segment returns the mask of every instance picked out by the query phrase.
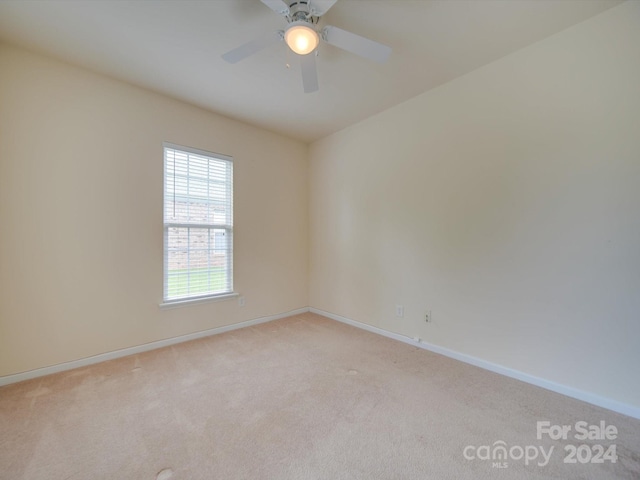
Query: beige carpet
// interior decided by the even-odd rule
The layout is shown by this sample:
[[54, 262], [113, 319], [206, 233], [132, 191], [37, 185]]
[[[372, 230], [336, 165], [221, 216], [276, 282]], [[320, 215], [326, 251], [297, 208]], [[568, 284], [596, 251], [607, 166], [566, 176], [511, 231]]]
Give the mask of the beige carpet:
[[[10, 480], [133, 479], [137, 480], [218, 479], [495, 479], [540, 478], [567, 479], [640, 479], [640, 421], [639, 421], [309, 313], [294, 317], [0, 388], [0, 478]], [[576, 441], [571, 433], [567, 440], [536, 439], [536, 421], [574, 426], [579, 420], [598, 425], [601, 420], [618, 428], [617, 440]], [[616, 445], [618, 462], [563, 464], [568, 444], [589, 445], [580, 450], [582, 461], [593, 456], [595, 444]], [[490, 460], [480, 460], [501, 441], [506, 442], [507, 457], [499, 467]], [[553, 448], [548, 464], [541, 466], [542, 454], [526, 464], [519, 452]]]

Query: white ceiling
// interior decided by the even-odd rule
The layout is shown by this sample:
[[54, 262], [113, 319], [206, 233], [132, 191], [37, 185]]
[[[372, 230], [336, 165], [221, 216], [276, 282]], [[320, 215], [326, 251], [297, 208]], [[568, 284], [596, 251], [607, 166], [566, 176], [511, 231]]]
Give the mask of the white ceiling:
[[321, 138], [582, 21], [622, 2], [614, 0], [340, 0], [321, 20], [321, 24], [331, 24], [391, 46], [393, 53], [388, 63], [379, 65], [325, 44], [321, 46], [317, 63], [320, 91], [309, 94], [303, 94], [299, 66], [283, 42], [233, 65], [224, 62], [220, 55], [262, 34], [284, 28], [286, 22], [258, 0], [162, 1], [142, 0], [28, 1], [0, 0], [0, 40], [48, 54], [128, 82], [154, 90], [228, 116], [306, 141]]

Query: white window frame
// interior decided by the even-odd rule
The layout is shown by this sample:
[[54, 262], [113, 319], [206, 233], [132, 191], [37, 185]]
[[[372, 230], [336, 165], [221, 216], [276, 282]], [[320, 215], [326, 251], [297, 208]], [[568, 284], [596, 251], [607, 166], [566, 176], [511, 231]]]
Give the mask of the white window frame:
[[[159, 306], [165, 308], [206, 301], [222, 300], [238, 296], [233, 290], [233, 158], [229, 156], [174, 144], [167, 142], [163, 142], [163, 162], [164, 166], [163, 185], [163, 229], [164, 233], [163, 250], [163, 301]], [[215, 160], [227, 162], [225, 177], [226, 195], [228, 212], [225, 216], [227, 223], [199, 223], [190, 221], [183, 223], [167, 220], [167, 166], [168, 160], [167, 149], [190, 155], [191, 154]], [[227, 242], [225, 269], [227, 290], [222, 291], [191, 294], [169, 297], [168, 287], [169, 283], [169, 232], [170, 228], [204, 229], [209, 230], [209, 239], [213, 230], [224, 230]], [[175, 187], [173, 196], [175, 201]], [[187, 251], [191, 248], [187, 245]]]

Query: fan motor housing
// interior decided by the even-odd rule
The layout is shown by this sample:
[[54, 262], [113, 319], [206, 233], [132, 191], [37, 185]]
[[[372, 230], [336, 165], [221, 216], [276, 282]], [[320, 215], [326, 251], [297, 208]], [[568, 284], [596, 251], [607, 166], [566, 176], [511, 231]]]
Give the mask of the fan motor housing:
[[289, 14], [288, 18], [289, 22], [297, 22], [302, 21], [314, 24], [318, 22], [318, 17], [312, 15], [308, 1], [300, 0], [291, 3], [289, 7]]

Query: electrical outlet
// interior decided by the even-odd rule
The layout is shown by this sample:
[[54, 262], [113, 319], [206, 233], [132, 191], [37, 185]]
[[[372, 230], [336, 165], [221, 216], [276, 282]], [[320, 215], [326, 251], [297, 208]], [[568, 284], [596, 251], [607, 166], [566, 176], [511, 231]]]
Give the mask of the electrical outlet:
[[426, 323], [432, 323], [432, 315], [430, 310], [426, 312], [425, 311], [424, 319]]
[[245, 305], [245, 298], [244, 296], [240, 296], [239, 298], [238, 296], [238, 304], [240, 307], [244, 307]]
[[396, 312], [396, 317], [403, 317], [404, 315], [404, 309], [403, 305], [397, 305], [395, 306]]

